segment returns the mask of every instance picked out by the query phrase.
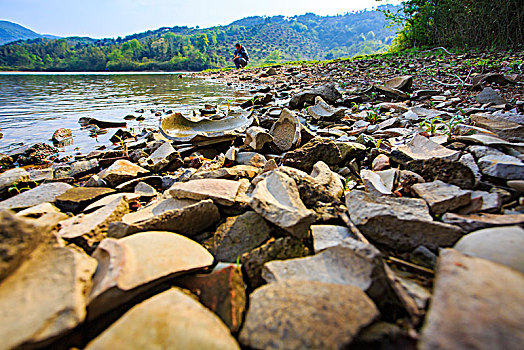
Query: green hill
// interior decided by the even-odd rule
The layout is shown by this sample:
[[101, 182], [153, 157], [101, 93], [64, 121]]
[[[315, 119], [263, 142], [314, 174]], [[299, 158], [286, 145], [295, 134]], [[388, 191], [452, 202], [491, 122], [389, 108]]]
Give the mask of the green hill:
[[7, 21], [0, 21], [0, 45], [6, 44], [14, 41], [31, 39], [40, 38], [57, 38], [49, 35], [43, 35], [36, 33], [33, 31], [18, 24]]
[[[292, 17], [277, 16], [269, 17], [247, 17], [227, 25], [202, 29], [185, 27], [166, 27], [115, 39], [94, 39], [73, 37], [55, 40], [41, 38], [8, 44], [0, 47], [0, 69], [6, 70], [89, 71], [182, 70], [198, 70], [231, 66], [232, 51], [236, 42], [240, 42], [248, 49], [250, 64], [275, 63], [284, 61], [328, 59], [375, 53], [387, 49], [395, 36], [395, 28], [388, 28], [383, 13], [378, 11], [360, 11], [336, 16], [319, 16], [310, 13]], [[381, 8], [395, 11], [399, 8], [388, 5]]]

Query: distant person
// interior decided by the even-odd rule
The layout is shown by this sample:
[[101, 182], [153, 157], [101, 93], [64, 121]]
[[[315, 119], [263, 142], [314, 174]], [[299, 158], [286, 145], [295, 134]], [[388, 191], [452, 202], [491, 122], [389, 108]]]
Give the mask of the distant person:
[[249, 59], [246, 49], [243, 47], [238, 43], [235, 45], [236, 49], [234, 55], [233, 61], [235, 64], [237, 69], [246, 67], [247, 66]]

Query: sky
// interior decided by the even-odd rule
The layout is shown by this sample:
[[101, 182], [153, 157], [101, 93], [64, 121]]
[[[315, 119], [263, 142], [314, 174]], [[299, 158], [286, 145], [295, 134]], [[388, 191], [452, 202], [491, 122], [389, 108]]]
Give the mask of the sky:
[[162, 27], [183, 26], [193, 27], [198, 26], [202, 28], [218, 25], [226, 25], [236, 20], [249, 16], [272, 16], [276, 15], [293, 16], [310, 12], [320, 15], [335, 15], [378, 6], [383, 3], [397, 4], [402, 1], [390, 0], [378, 1], [370, 0], [214, 0], [48, 0], [0, 0], [0, 19], [17, 23], [41, 34], [51, 34], [59, 36], [86, 36], [97, 38], [124, 36]]

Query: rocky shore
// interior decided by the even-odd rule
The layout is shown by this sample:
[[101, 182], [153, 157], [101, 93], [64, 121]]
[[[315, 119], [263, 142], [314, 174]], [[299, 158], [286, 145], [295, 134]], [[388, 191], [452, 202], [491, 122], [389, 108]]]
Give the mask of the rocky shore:
[[[226, 106], [195, 105], [191, 115], [163, 111], [159, 129], [132, 133], [121, 124], [85, 118], [79, 122], [96, 131], [113, 132], [112, 145], [71, 159], [60, 159], [55, 148], [43, 142], [0, 156], [0, 222], [2, 234], [0, 238], [0, 349], [25, 348], [147, 349], [152, 348], [223, 349], [520, 349], [524, 341], [524, 53], [441, 55], [431, 53], [315, 63], [300, 63], [199, 74], [254, 93], [251, 99]], [[71, 130], [59, 129], [52, 138], [59, 143], [71, 138]]]

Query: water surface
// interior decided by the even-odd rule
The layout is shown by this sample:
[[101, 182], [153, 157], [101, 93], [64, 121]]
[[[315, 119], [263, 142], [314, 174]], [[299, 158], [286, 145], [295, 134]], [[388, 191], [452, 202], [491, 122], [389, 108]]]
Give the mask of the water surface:
[[[179, 111], [185, 114], [205, 104], [219, 104], [226, 110], [227, 100], [244, 100], [246, 93], [233, 90], [228, 86], [207, 80], [192, 78], [179, 73], [0, 73], [0, 129], [4, 136], [0, 141], [0, 152], [7, 152], [22, 145], [28, 145], [38, 142], [48, 142], [57, 128], [68, 128], [72, 130], [74, 143], [62, 149], [65, 153], [88, 152], [101, 145], [107, 145], [110, 137], [117, 129], [109, 129], [108, 133], [94, 138], [89, 136], [89, 130], [81, 127], [77, 120], [82, 117], [90, 117], [110, 121], [123, 121], [126, 115], [142, 116], [146, 119], [139, 123], [135, 120], [127, 121], [127, 129], [137, 132], [144, 127], [158, 127], [160, 117], [156, 116], [150, 109], [158, 111], [167, 110]], [[144, 113], [134, 112], [144, 108]]]

